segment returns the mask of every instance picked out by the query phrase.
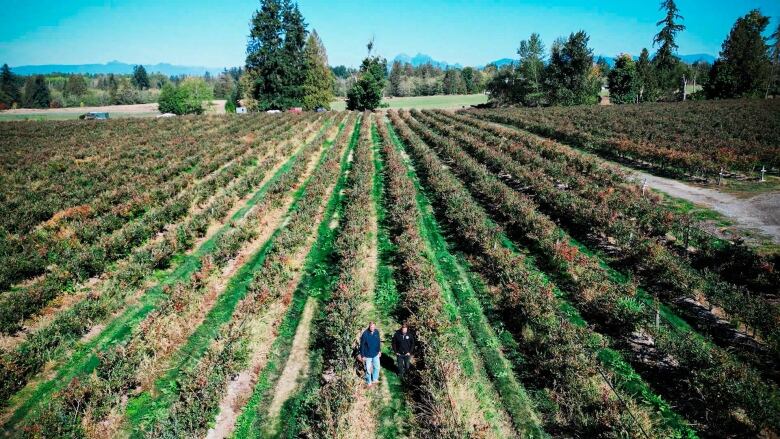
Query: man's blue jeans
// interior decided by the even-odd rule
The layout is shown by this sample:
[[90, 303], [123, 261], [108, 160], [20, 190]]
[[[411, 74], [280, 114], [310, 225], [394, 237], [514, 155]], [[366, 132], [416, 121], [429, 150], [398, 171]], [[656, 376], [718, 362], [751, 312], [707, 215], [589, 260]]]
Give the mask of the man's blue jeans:
[[372, 358], [370, 357], [365, 359], [364, 364], [365, 364], [366, 376], [365, 374], [367, 384], [375, 383], [379, 381], [380, 361], [380, 354]]

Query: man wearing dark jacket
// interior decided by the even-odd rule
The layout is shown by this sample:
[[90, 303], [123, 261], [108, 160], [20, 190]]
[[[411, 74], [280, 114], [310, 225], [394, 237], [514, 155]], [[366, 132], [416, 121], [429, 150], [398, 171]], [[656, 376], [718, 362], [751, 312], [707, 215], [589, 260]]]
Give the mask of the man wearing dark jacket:
[[370, 322], [369, 327], [362, 333], [360, 341], [360, 354], [364, 363], [366, 372], [366, 381], [369, 387], [379, 382], [380, 358], [381, 355], [380, 348], [381, 341], [379, 332], [374, 322]]
[[396, 331], [392, 339], [392, 347], [397, 357], [397, 365], [400, 377], [403, 379], [410, 366], [410, 361], [415, 345], [415, 336], [409, 331], [406, 323], [403, 323], [400, 329]]

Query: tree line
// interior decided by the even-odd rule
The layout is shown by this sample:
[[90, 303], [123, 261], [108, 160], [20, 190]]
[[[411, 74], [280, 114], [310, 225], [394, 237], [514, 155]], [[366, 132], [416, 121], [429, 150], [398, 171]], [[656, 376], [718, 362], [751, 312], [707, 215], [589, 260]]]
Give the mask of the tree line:
[[617, 104], [696, 99], [759, 97], [777, 95], [780, 90], [780, 25], [769, 39], [763, 36], [770, 19], [755, 9], [737, 20], [723, 44], [719, 57], [713, 65], [700, 61], [688, 65], [676, 55], [678, 34], [686, 29], [675, 0], [663, 0], [660, 6], [665, 15], [657, 23], [660, 29], [653, 39], [653, 46], [659, 46], [652, 58], [647, 48], [643, 48], [637, 60], [625, 53], [617, 56], [612, 67], [601, 57], [594, 62], [593, 51], [588, 47], [589, 37], [585, 31], [575, 32], [554, 42], [548, 55], [539, 34], [533, 33], [528, 40], [522, 40], [517, 51], [520, 60], [501, 69], [488, 81], [486, 88], [493, 103], [497, 105], [522, 105], [526, 106], [594, 104], [598, 102], [603, 88], [608, 89], [610, 101]]
[[[131, 74], [67, 74], [57, 73], [22, 76], [14, 74], [8, 65], [4, 64], [0, 70], [0, 109], [19, 108], [49, 108], [135, 104], [158, 102], [168, 86], [174, 89], [183, 83], [198, 83], [198, 89], [208, 88], [213, 89], [213, 96], [219, 99], [230, 99], [231, 93], [236, 101], [239, 93], [237, 83], [243, 69], [239, 68], [227, 69], [215, 78], [207, 72], [203, 77], [196, 78], [182, 75], [169, 76], [159, 73], [148, 73], [142, 64], [135, 66]], [[192, 89], [189, 85], [185, 90]]]
[[214, 78], [207, 72], [202, 79], [148, 74], [143, 66], [136, 66], [131, 75], [37, 75], [24, 78], [15, 76], [5, 64], [0, 72], [0, 108], [25, 107], [39, 108], [160, 102], [161, 108], [178, 113], [198, 113], [203, 111], [198, 99], [225, 99], [228, 113], [242, 104], [253, 111], [280, 110], [299, 107], [305, 110], [328, 109], [335, 96], [346, 96], [348, 108], [377, 108], [383, 96], [421, 96], [441, 94], [466, 94], [488, 92], [492, 104], [530, 106], [596, 104], [607, 89], [611, 103], [633, 103], [709, 98], [766, 97], [779, 94], [780, 81], [780, 25], [769, 39], [763, 36], [770, 19], [755, 9], [737, 20], [723, 44], [719, 57], [712, 66], [704, 61], [686, 65], [677, 55], [677, 35], [684, 30], [683, 19], [674, 0], [662, 0], [660, 9], [665, 13], [657, 23], [660, 28], [651, 43], [659, 48], [652, 57], [645, 47], [637, 58], [624, 53], [615, 57], [612, 64], [600, 57], [594, 60], [588, 34], [581, 30], [555, 40], [548, 51], [537, 32], [519, 44], [517, 62], [501, 67], [491, 64], [481, 69], [472, 67], [443, 69], [430, 64], [415, 66], [397, 61], [388, 69], [387, 61], [372, 54], [373, 42], [369, 44], [369, 53], [358, 69], [343, 66], [329, 67], [326, 49], [315, 29], [310, 32], [297, 5], [290, 0], [261, 0], [261, 7], [252, 16], [245, 66], [224, 71]]
[[389, 73], [387, 91], [387, 95], [396, 97], [413, 96], [425, 96], [447, 94], [469, 94], [480, 93], [485, 90], [485, 74], [479, 69], [472, 67], [443, 69], [428, 63], [414, 67], [408, 63], [403, 63], [399, 61], [394, 61]]

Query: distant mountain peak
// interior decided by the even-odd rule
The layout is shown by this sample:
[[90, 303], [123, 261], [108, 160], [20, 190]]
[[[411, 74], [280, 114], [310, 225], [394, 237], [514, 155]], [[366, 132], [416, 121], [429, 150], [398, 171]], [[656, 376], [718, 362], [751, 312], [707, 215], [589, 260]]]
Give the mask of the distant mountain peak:
[[415, 56], [410, 56], [405, 53], [400, 53], [393, 58], [393, 62], [397, 61], [410, 64], [415, 67], [418, 67], [422, 65], [429, 64], [443, 69], [450, 68], [462, 68], [462, 65], [457, 63], [453, 64], [449, 64], [448, 62], [436, 60], [429, 55], [418, 52]]

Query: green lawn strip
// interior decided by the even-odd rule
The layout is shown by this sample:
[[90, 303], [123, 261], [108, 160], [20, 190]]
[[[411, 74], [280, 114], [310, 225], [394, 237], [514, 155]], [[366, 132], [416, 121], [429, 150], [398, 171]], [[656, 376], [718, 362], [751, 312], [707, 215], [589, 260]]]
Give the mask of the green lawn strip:
[[[399, 304], [400, 296], [393, 278], [393, 270], [391, 263], [393, 248], [386, 224], [386, 218], [387, 212], [384, 206], [383, 190], [384, 186], [383, 173], [383, 163], [380, 156], [378, 134], [372, 123], [371, 130], [374, 170], [372, 193], [375, 209], [377, 225], [377, 234], [376, 239], [378, 264], [375, 278], [374, 307], [371, 318], [377, 320], [384, 332], [384, 339], [388, 341], [398, 326], [398, 322], [393, 317], [397, 312]], [[394, 438], [408, 435], [411, 416], [411, 410], [406, 401], [402, 384], [400, 379], [394, 371], [385, 369], [384, 378], [387, 382], [391, 397], [388, 403], [376, 402], [381, 405], [379, 412], [378, 435], [383, 438]], [[391, 343], [383, 343], [383, 354], [392, 359], [395, 358]]]
[[[465, 321], [471, 336], [462, 338], [469, 341], [465, 347], [467, 351], [474, 351], [473, 342], [483, 360], [484, 367], [501, 399], [504, 408], [511, 416], [513, 424], [522, 431], [537, 431], [542, 434], [535, 405], [512, 371], [513, 367], [502, 352], [506, 349], [505, 343], [497, 336], [495, 328], [502, 333], [501, 325], [491, 327], [476, 296], [475, 286], [469, 277], [465, 268], [450, 251], [449, 246], [433, 214], [431, 205], [410, 162], [406, 159], [408, 175], [416, 187], [416, 199], [423, 223], [419, 226], [421, 233], [428, 243], [439, 281], [447, 295], [447, 302], [452, 311]], [[391, 138], [399, 152], [404, 150], [394, 130], [392, 124], [386, 124]], [[485, 393], [477, 396], [483, 398], [494, 392], [486, 389]], [[480, 389], [489, 386], [478, 381]], [[496, 415], [489, 416], [485, 417], [492, 420]]]
[[[344, 196], [342, 190], [345, 184], [350, 163], [347, 159], [354, 146], [352, 141], [342, 155], [340, 176], [327, 203], [323, 217], [318, 227], [316, 241], [307, 254], [303, 269], [304, 274], [294, 293], [292, 302], [279, 328], [277, 337], [274, 341], [266, 364], [259, 376], [252, 395], [243, 408], [236, 422], [235, 430], [232, 436], [238, 438], [256, 437], [264, 433], [271, 437], [271, 432], [262, 430], [263, 426], [272, 427], [271, 423], [266, 422], [264, 409], [271, 401], [273, 391], [286, 364], [300, 319], [309, 296], [319, 298], [330, 283], [331, 268], [328, 259], [332, 249], [335, 230], [330, 228], [330, 223], [340, 206]], [[284, 407], [279, 417], [278, 431], [284, 429], [286, 419]]]
[[77, 344], [74, 350], [52, 378], [37, 385], [28, 385], [11, 398], [10, 404], [20, 403], [3, 427], [3, 432], [11, 431], [42, 402], [48, 401], [55, 392], [63, 388], [76, 376], [91, 373], [98, 364], [96, 352], [106, 350], [112, 345], [122, 342], [136, 325], [146, 317], [165, 298], [164, 287], [186, 279], [200, 268], [202, 257], [213, 251], [221, 236], [234, 227], [234, 222], [243, 218], [249, 210], [263, 198], [269, 186], [291, 168], [303, 147], [302, 145], [252, 197], [237, 211], [230, 218], [218, 231], [195, 251], [188, 255], [182, 255], [180, 265], [164, 277], [160, 283], [148, 289], [134, 306], [129, 307], [116, 318], [109, 322], [99, 335], [86, 342]]
[[[266, 256], [271, 248], [275, 238], [286, 224], [283, 222], [272, 234], [259, 250], [231, 277], [227, 286], [203, 321], [190, 336], [185, 344], [173, 355], [167, 372], [156, 380], [154, 388], [160, 393], [153, 394], [149, 390], [128, 400], [126, 414], [133, 431], [145, 431], [142, 426], [155, 419], [159, 413], [167, 411], [178, 390], [178, 379], [184, 370], [193, 368], [204, 353], [223, 325], [230, 320], [237, 304], [245, 295], [252, 280], [254, 271], [261, 268]], [[286, 217], [296, 208], [296, 204], [303, 194], [311, 176], [293, 193], [293, 200]], [[329, 144], [321, 152], [314, 173], [324, 160], [331, 145]], [[320, 130], [325, 130], [330, 125], [326, 123]]]

